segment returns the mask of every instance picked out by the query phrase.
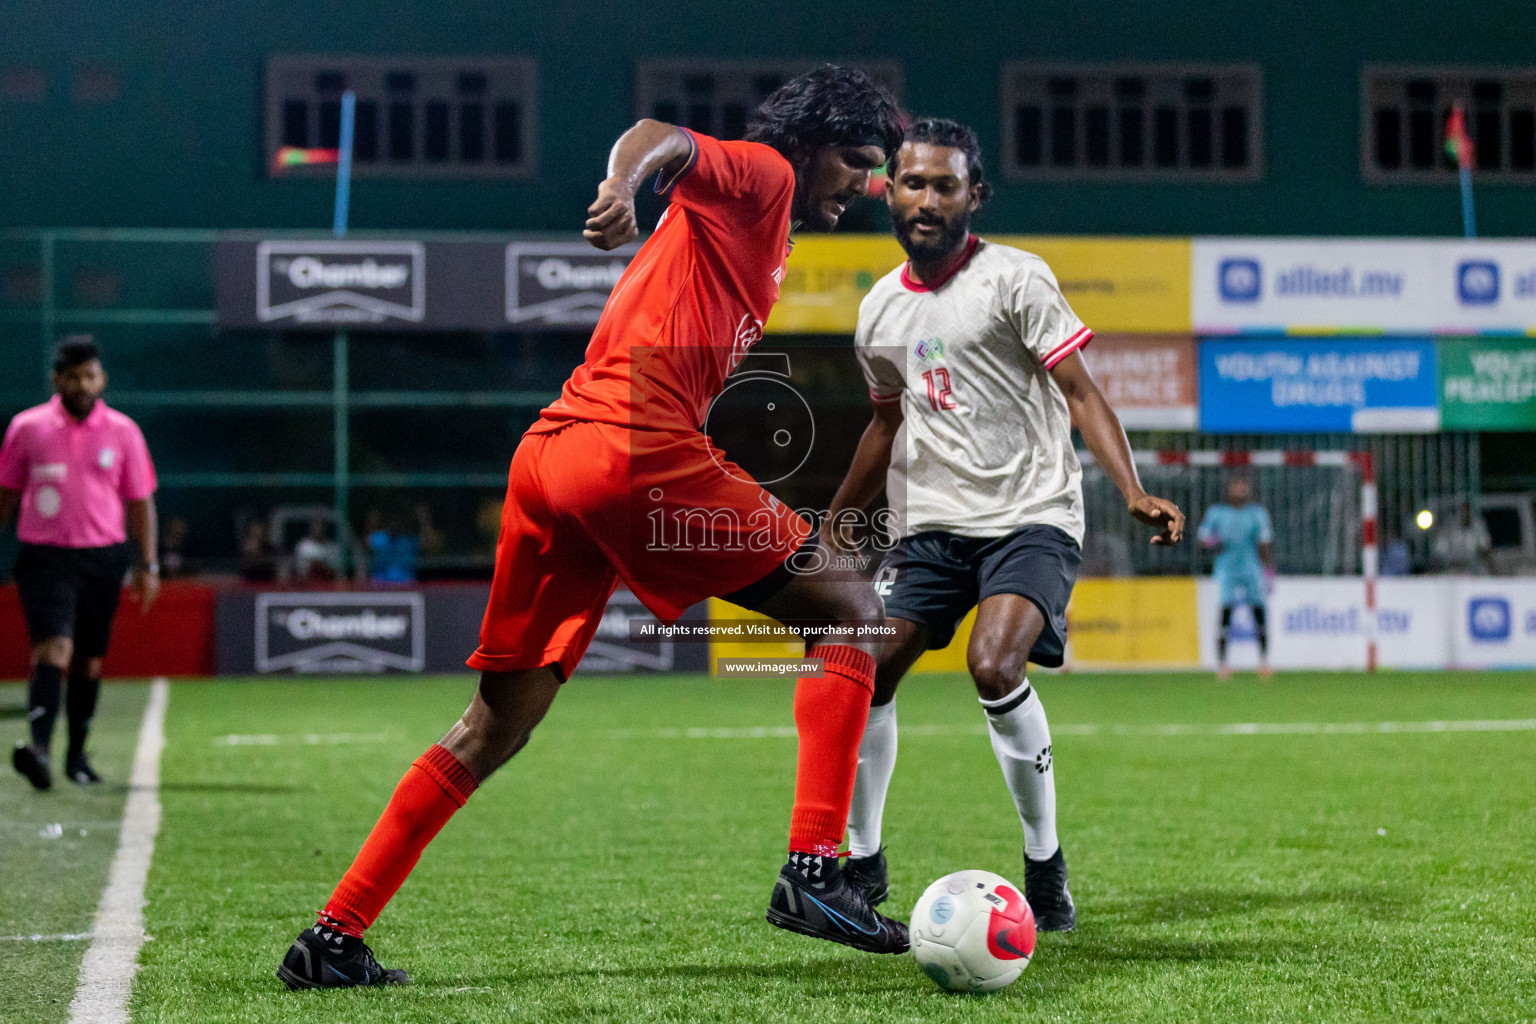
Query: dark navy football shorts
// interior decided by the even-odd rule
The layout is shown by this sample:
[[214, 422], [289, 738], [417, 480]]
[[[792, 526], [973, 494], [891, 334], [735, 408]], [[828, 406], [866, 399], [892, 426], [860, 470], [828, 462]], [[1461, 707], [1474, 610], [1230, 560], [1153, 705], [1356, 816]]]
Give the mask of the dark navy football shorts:
[[1058, 527], [1037, 524], [1026, 526], [1000, 538], [970, 538], [943, 531], [926, 531], [903, 539], [887, 554], [873, 580], [884, 601], [886, 616], [921, 623], [929, 632], [927, 650], [947, 647], [961, 619], [984, 598], [999, 594], [1016, 594], [1029, 600], [1040, 609], [1046, 623], [1028, 659], [1047, 668], [1063, 665], [1067, 632], [1066, 609], [1082, 558], [1080, 546]]

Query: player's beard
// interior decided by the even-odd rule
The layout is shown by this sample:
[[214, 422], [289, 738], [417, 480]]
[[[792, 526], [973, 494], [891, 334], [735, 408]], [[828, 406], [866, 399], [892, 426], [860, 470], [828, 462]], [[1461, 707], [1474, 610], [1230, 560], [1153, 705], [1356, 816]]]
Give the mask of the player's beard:
[[[919, 214], [905, 219], [895, 218], [894, 228], [897, 239], [912, 261], [919, 264], [940, 262], [958, 250], [969, 234], [970, 215], [967, 211], [948, 221], [935, 217], [925, 217]], [[912, 232], [913, 226], [918, 222], [943, 225], [943, 232], [932, 241], [914, 239]]]
[[84, 420], [92, 411], [100, 398], [99, 394], [78, 394], [61, 395], [61, 400], [67, 412], [78, 420]]

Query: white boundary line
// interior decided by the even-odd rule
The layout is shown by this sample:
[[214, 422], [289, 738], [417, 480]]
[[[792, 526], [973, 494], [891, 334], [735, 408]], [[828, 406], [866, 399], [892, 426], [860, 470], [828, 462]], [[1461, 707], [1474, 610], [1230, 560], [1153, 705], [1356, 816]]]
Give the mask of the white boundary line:
[[[1135, 725], [1119, 724], [1071, 723], [1051, 727], [1054, 734], [1077, 736], [1221, 736], [1401, 734], [1536, 731], [1536, 719], [1499, 719], [1491, 720], [1460, 720], [1345, 722], [1180, 723]], [[607, 729], [604, 735], [614, 739], [793, 739], [798, 735], [794, 726], [626, 729]], [[898, 727], [902, 736], [931, 737], [988, 734], [985, 724], [937, 724]]]
[[153, 679], [135, 751], [119, 843], [90, 933], [94, 937], [82, 960], [77, 988], [70, 1009], [70, 1024], [126, 1024], [131, 986], [140, 950], [145, 940], [143, 925], [144, 891], [162, 814], [159, 796], [160, 760], [165, 743], [164, 722], [168, 698], [168, 681], [162, 677]]

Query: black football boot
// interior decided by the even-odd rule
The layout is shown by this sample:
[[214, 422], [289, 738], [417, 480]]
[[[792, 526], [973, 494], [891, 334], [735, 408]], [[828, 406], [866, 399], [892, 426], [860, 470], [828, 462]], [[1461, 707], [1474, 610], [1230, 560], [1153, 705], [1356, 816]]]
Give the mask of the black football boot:
[[889, 895], [888, 870], [883, 846], [875, 854], [862, 858], [848, 857], [843, 867], [843, 873], [848, 882], [861, 890], [870, 906], [875, 907], [886, 901]]
[[1068, 874], [1062, 850], [1059, 845], [1057, 850], [1049, 859], [1042, 861], [1031, 860], [1026, 854], [1024, 859], [1026, 871], [1025, 897], [1034, 916], [1038, 931], [1068, 932], [1074, 930], [1076, 923], [1075, 907], [1067, 885]]
[[277, 976], [292, 989], [339, 988], [403, 983], [408, 980], [405, 970], [385, 969], [379, 964], [363, 939], [346, 935], [318, 923], [299, 934], [277, 970]]
[[70, 754], [66, 759], [65, 775], [71, 781], [79, 785], [86, 786], [98, 784], [103, 781], [101, 777], [94, 769], [83, 753]]
[[51, 772], [47, 751], [28, 744], [18, 743], [13, 752], [13, 766], [17, 772], [27, 779], [34, 788], [41, 791], [50, 789], [52, 784]]
[[770, 923], [787, 930], [836, 942], [872, 953], [905, 953], [910, 946], [907, 926], [874, 912], [861, 891], [847, 878], [834, 857], [792, 852], [775, 883], [766, 917]]

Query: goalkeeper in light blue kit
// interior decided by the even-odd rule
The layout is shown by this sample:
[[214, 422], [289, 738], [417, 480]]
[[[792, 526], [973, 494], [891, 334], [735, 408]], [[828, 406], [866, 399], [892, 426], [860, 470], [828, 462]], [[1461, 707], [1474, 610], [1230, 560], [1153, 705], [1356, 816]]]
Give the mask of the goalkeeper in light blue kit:
[[1269, 514], [1263, 506], [1252, 500], [1252, 484], [1246, 476], [1234, 474], [1227, 482], [1227, 501], [1216, 503], [1207, 510], [1198, 530], [1198, 539], [1202, 545], [1217, 552], [1213, 572], [1219, 586], [1221, 612], [1217, 648], [1220, 679], [1230, 678], [1227, 662], [1227, 648], [1234, 606], [1242, 602], [1251, 607], [1260, 654], [1260, 675], [1268, 678], [1266, 596], [1274, 575], [1273, 533]]

